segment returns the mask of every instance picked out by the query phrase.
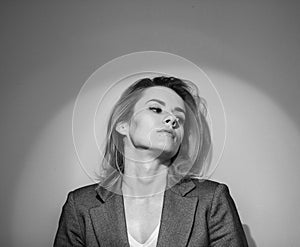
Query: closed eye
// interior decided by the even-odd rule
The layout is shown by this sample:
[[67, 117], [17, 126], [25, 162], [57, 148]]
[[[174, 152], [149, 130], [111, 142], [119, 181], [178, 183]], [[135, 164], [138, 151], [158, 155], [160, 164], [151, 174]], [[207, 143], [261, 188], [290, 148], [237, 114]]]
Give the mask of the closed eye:
[[158, 107], [149, 107], [150, 110], [156, 113], [161, 113], [162, 111], [162, 109]]
[[185, 122], [185, 119], [181, 117], [176, 117], [177, 121], [182, 124]]

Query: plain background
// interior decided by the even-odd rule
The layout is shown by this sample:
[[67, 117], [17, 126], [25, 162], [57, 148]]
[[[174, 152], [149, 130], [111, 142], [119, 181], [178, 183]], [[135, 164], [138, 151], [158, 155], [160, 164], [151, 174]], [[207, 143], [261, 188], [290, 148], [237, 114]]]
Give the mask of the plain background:
[[77, 95], [85, 80], [100, 66], [116, 57], [136, 51], [151, 50], [170, 52], [184, 57], [200, 66], [207, 72], [222, 96], [228, 121], [227, 141], [223, 156], [213, 178], [228, 185], [237, 205], [248, 239], [250, 246], [298, 246], [300, 242], [299, 228], [300, 188], [299, 148], [300, 144], [300, 83], [299, 79], [300, 63], [300, 31], [299, 18], [300, 4], [296, 1], [202, 1], [198, 0], [176, 1], [120, 1], [80, 0], [40, 1], [2, 1], [0, 10], [1, 44], [0, 48], [1, 60], [0, 68], [1, 96], [0, 112], [1, 152], [1, 211], [0, 246], [51, 246], [53, 240], [62, 206], [69, 191], [91, 182], [80, 168], [73, 148], [71, 130], [72, 109]]

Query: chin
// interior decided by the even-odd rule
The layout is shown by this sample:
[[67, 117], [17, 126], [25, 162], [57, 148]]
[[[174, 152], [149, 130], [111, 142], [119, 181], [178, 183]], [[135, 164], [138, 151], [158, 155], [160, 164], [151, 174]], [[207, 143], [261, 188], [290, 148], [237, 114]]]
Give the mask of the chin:
[[178, 147], [176, 147], [172, 146], [168, 147], [164, 146], [166, 147], [161, 147], [156, 149], [156, 153], [157, 153], [159, 157], [165, 159], [165, 160], [168, 159], [168, 160], [173, 158], [176, 154], [178, 150]]

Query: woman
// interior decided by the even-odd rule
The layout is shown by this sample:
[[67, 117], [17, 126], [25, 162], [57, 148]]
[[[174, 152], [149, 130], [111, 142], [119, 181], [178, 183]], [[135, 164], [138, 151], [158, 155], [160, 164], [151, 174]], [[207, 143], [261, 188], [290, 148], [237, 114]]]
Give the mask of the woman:
[[60, 218], [58, 230], [55, 239], [54, 246], [140, 246], [146, 247], [159, 246], [238, 246], [248, 246], [244, 232], [234, 203], [226, 185], [204, 179], [206, 167], [209, 162], [209, 155], [211, 151], [211, 140], [207, 122], [205, 118], [205, 104], [198, 95], [196, 88], [193, 84], [173, 77], [157, 77], [152, 79], [145, 78], [134, 83], [123, 93], [113, 109], [108, 123], [107, 140], [102, 167], [102, 175], [99, 183], [81, 188], [69, 193]]

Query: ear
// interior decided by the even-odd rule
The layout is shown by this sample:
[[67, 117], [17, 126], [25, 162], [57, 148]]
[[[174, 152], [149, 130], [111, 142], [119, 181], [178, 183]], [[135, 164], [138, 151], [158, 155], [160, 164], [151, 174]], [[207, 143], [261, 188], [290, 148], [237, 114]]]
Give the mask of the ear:
[[122, 135], [126, 136], [128, 134], [128, 130], [129, 128], [128, 123], [124, 122], [120, 122], [118, 123], [117, 123], [116, 127], [116, 131]]

